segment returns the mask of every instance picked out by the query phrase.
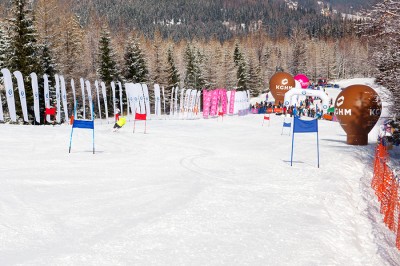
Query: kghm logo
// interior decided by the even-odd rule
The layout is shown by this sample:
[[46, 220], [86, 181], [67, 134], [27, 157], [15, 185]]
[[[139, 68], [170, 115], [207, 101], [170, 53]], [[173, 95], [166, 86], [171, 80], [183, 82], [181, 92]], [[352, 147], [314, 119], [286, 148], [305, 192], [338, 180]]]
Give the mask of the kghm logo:
[[381, 114], [381, 109], [370, 109], [370, 116], [380, 116]]
[[288, 79], [284, 78], [286, 79], [283, 79], [281, 83], [283, 84], [281, 85], [285, 85], [288, 84]]
[[24, 91], [21, 91], [20, 93], [21, 97], [24, 97], [25, 95]]
[[302, 91], [302, 94], [305, 95], [306, 95], [306, 91]]
[[11, 96], [13, 93], [12, 89], [9, 89], [8, 92], [9, 95]]
[[[335, 115], [350, 115], [351, 117], [351, 113], [352, 115], [351, 109], [345, 109], [339, 108], [335, 108]], [[336, 107], [341, 107], [339, 106], [343, 105], [345, 99], [344, 96], [342, 96], [338, 98], [336, 102]]]
[[339, 107], [344, 103], [344, 96], [342, 96], [338, 98], [336, 102], [336, 106]]

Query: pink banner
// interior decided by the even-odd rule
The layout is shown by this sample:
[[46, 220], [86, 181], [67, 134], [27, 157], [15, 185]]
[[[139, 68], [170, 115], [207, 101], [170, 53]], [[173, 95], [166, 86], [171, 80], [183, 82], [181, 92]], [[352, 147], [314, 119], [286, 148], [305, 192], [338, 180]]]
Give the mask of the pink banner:
[[207, 90], [203, 89], [203, 118], [208, 118], [210, 109], [211, 94], [211, 90], [209, 93]]
[[234, 110], [235, 96], [236, 91], [234, 90], [231, 91], [230, 99], [229, 114], [234, 114]]
[[222, 112], [225, 114], [227, 114], [227, 90], [225, 89], [220, 89], [220, 99], [222, 108]]
[[218, 103], [219, 90], [218, 89], [211, 91], [211, 109], [210, 114], [211, 116], [215, 116], [217, 115]]

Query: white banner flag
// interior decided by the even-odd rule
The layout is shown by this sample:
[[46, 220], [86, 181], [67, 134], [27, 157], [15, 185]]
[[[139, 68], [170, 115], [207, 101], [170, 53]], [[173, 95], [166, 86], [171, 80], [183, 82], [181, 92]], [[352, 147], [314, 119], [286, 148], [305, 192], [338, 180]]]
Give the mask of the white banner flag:
[[63, 107], [65, 119], [65, 123], [68, 123], [68, 107], [67, 98], [66, 89], [65, 80], [63, 76], [60, 76], [61, 88], [61, 95]]
[[189, 104], [191, 92], [191, 89], [187, 89], [185, 93], [185, 95], [183, 101], [183, 106], [184, 112], [188, 112], [189, 110]]
[[138, 95], [139, 102], [139, 106], [137, 108], [137, 113], [144, 114], [146, 113], [146, 107], [145, 98], [142, 85], [139, 83], [135, 83], [135, 86], [139, 92]]
[[11, 121], [16, 122], [15, 100], [14, 97], [13, 86], [12, 79], [10, 71], [6, 68], [2, 68], [1, 71], [3, 75], [5, 88], [6, 92], [6, 97], [9, 113], [11, 120]]
[[105, 113], [107, 122], [108, 124], [108, 113], [107, 98], [105, 83], [103, 82], [100, 83], [101, 86], [103, 99], [105, 108]]
[[180, 91], [179, 107], [180, 112], [184, 113], [184, 94], [185, 90], [183, 87]]
[[164, 114], [166, 114], [166, 108], [165, 93], [164, 86], [162, 86], [162, 90], [163, 100], [163, 104]]
[[115, 117], [116, 113], [116, 97], [115, 88], [115, 84], [112, 80], [111, 84], [112, 92], [113, 108], [113, 114]]
[[170, 115], [173, 115], [173, 111], [174, 105], [173, 107], [174, 99], [173, 101], [174, 92], [175, 88], [173, 86], [172, 89], [171, 93], [170, 108]]
[[[129, 110], [130, 104], [128, 92], [126, 85], [125, 86], [125, 92], [127, 100], [127, 117], [129, 117]], [[130, 84], [128, 87], [129, 89]]]
[[98, 111], [100, 119], [102, 119], [101, 112], [100, 96], [99, 93], [98, 81], [96, 79], [95, 84], [95, 86], [97, 95], [98, 105]]
[[148, 118], [150, 118], [151, 111], [150, 106], [150, 102], [148, 88], [146, 84], [141, 84], [143, 92], [143, 94], [145, 101], [145, 110]]
[[13, 72], [13, 73], [17, 80], [18, 87], [20, 100], [21, 105], [23, 114], [23, 118], [25, 122], [28, 122], [28, 117], [26, 99], [26, 95], [22, 73], [19, 71], [18, 71]]
[[129, 103], [128, 106], [130, 106], [131, 112], [134, 115], [136, 113], [136, 109], [138, 105], [138, 103], [137, 88], [135, 84], [131, 83], [125, 83], [125, 89], [127, 96], [127, 102]]
[[175, 89], [175, 96], [174, 111], [174, 115], [177, 114], [178, 108], [178, 99], [179, 89], [177, 86]]
[[154, 107], [155, 111], [155, 115], [157, 116], [161, 115], [161, 105], [160, 92], [160, 88], [159, 84], [154, 84], [154, 93], [155, 105]]
[[201, 100], [200, 102], [201, 96], [201, 91], [200, 89], [197, 93], [196, 97], [196, 101], [194, 109], [195, 115], [196, 115], [200, 112]]
[[[45, 74], [43, 75], [44, 83], [44, 94], [45, 108], [50, 108], [50, 102], [49, 87], [49, 83], [47, 74]], [[50, 115], [46, 115], [46, 120], [49, 124], [51, 122], [50, 117]]]
[[0, 121], [4, 122], [3, 109], [2, 105], [2, 101], [1, 92], [0, 95]]
[[71, 81], [70, 81], [73, 94], [73, 114], [76, 118], [76, 94], [75, 88], [74, 81], [72, 78]]
[[56, 107], [57, 111], [56, 118], [57, 123], [60, 123], [61, 119], [61, 114], [60, 97], [60, 90], [59, 77], [56, 73], [55, 75], [56, 89]]
[[85, 83], [88, 96], [89, 105], [90, 109], [91, 116], [91, 120], [94, 120], [93, 107], [92, 95], [90, 81], [86, 80]]
[[122, 116], [123, 112], [123, 97], [122, 92], [123, 94], [122, 85], [120, 81], [118, 81], [119, 92], [120, 98], [120, 111]]
[[191, 93], [190, 100], [189, 109], [192, 113], [196, 102], [197, 91], [196, 90], [192, 90]]
[[83, 114], [83, 119], [86, 119], [85, 108], [85, 86], [84, 79], [82, 78], [80, 78], [80, 82], [81, 90], [82, 98]]
[[39, 92], [37, 74], [34, 72], [33, 71], [30, 75], [31, 77], [31, 81], [33, 93], [34, 99], [34, 110], [35, 118], [37, 123], [40, 123], [40, 117], [39, 98]]

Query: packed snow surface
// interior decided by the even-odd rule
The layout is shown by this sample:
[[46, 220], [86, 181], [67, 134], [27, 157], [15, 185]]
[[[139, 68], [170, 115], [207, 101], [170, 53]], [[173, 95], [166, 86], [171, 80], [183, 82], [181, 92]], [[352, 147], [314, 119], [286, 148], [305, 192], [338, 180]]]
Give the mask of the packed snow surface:
[[394, 235], [386, 230], [377, 211], [378, 204], [369, 186], [372, 176], [372, 157], [377, 135], [371, 132], [369, 146], [350, 146], [346, 144], [346, 136], [339, 123], [319, 120], [319, 140], [320, 168], [317, 167], [317, 137], [315, 133], [295, 135], [293, 165], [290, 166], [292, 136], [288, 136], [288, 128], [282, 129], [283, 117], [274, 115], [262, 127], [263, 115], [248, 115], [209, 119], [186, 120], [154, 117], [147, 122], [147, 134], [143, 134], [144, 124], [141, 120], [136, 125], [136, 132], [132, 133], [133, 121], [128, 122], [119, 132], [112, 132], [113, 122], [95, 121], [95, 141], [96, 153], [92, 155], [91, 130], [75, 129], [71, 154], [68, 150], [71, 128], [67, 125], [45, 126], [0, 125], [0, 265], [399, 265], [400, 255], [393, 246]]

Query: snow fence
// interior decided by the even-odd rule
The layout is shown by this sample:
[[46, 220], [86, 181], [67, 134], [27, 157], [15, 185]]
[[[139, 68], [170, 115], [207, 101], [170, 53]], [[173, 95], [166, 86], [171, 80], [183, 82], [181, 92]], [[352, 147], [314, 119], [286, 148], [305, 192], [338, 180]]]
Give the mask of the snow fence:
[[381, 144], [379, 144], [376, 149], [374, 163], [374, 173], [371, 185], [374, 190], [380, 204], [380, 212], [384, 217], [383, 221], [390, 230], [396, 234], [396, 246], [400, 251], [400, 219], [399, 178], [388, 164], [388, 153], [386, 147]]

